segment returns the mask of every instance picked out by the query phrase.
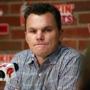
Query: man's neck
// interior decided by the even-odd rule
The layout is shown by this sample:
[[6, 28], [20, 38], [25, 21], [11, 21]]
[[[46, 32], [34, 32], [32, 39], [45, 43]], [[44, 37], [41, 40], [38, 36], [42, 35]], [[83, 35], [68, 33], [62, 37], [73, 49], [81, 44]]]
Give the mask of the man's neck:
[[44, 58], [37, 56], [36, 55], [37, 61], [37, 62], [40, 66], [41, 65], [45, 62], [45, 58]]

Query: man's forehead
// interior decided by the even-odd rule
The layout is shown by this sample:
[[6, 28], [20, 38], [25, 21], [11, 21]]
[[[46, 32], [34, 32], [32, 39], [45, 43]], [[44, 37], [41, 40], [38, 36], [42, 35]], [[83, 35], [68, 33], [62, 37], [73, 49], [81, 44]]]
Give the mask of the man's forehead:
[[40, 30], [51, 29], [53, 28], [53, 26], [47, 25], [48, 26], [39, 27], [41, 28], [37, 27], [30, 26], [28, 29], [36, 30]]

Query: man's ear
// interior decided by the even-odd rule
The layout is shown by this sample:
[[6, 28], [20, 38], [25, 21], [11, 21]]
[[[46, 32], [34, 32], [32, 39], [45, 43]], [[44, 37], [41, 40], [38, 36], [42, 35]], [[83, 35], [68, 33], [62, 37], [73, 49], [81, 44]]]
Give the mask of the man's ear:
[[62, 41], [63, 39], [64, 34], [63, 36], [63, 30], [60, 30], [59, 34], [60, 36], [59, 35], [59, 40]]

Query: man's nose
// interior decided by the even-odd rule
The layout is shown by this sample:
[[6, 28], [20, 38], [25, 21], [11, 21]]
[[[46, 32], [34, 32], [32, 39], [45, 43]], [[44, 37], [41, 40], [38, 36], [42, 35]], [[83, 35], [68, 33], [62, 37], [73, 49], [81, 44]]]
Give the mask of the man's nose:
[[37, 40], [43, 40], [44, 38], [43, 32], [41, 30], [37, 32], [36, 36]]

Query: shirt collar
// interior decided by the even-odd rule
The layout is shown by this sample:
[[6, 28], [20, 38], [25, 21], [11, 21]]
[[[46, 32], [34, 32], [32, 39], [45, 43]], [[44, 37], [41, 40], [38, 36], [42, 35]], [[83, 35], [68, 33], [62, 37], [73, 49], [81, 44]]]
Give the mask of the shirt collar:
[[29, 60], [25, 63], [29, 64], [33, 64], [34, 63], [34, 59], [35, 57], [31, 50], [28, 50], [27, 60]]
[[[45, 62], [51, 64], [56, 64], [56, 62], [57, 62], [60, 55], [59, 55], [61, 48], [60, 44], [55, 51], [47, 57]], [[34, 54], [29, 50], [29, 54], [27, 58], [28, 62], [27, 60], [27, 64], [33, 64], [35, 62], [35, 58], [36, 59]], [[30, 53], [31, 53], [31, 54], [30, 55]]]
[[61, 46], [58, 46], [55, 51], [46, 58], [48, 61], [49, 59], [49, 63], [52, 64], [56, 64], [56, 62], [57, 62], [60, 55], [59, 52], [60, 54]]

